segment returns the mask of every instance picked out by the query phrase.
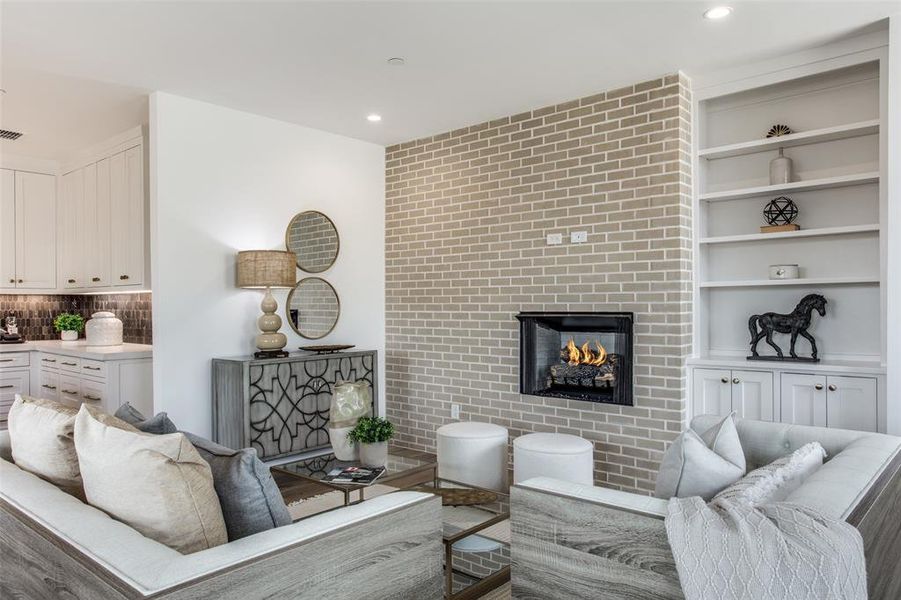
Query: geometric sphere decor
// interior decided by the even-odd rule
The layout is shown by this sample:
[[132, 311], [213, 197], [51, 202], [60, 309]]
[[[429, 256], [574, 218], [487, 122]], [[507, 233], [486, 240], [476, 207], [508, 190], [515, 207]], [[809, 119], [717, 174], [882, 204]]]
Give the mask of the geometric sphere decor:
[[789, 198], [781, 196], [767, 203], [763, 211], [766, 222], [770, 225], [787, 225], [793, 223], [798, 215], [798, 208], [794, 202]]

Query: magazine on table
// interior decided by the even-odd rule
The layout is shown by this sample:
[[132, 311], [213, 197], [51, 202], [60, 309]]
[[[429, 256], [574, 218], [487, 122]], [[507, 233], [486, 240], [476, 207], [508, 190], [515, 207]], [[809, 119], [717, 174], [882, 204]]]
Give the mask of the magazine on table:
[[386, 471], [386, 467], [373, 467], [351, 466], [353, 467], [339, 468], [332, 469], [321, 481], [336, 484], [370, 485]]

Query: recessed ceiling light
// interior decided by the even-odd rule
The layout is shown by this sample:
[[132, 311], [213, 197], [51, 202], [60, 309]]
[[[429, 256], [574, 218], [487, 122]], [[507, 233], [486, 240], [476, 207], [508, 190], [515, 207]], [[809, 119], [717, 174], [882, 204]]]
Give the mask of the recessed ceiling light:
[[716, 20], [724, 18], [730, 15], [733, 11], [732, 7], [724, 6], [717, 6], [719, 7], [714, 7], [707, 10], [703, 13], [704, 18], [711, 20]]
[[371, 122], [378, 122], [382, 120], [382, 119], [381, 115], [372, 113], [374, 114], [370, 114], [367, 116], [367, 120]]
[[387, 58], [387, 63], [392, 66], [403, 66], [405, 63], [405, 59], [401, 57], [392, 57], [388, 59]]

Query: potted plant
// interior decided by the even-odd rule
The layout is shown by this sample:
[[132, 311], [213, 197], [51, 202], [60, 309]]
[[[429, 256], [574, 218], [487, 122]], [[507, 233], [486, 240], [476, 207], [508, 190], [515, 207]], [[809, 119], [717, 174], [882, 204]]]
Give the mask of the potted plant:
[[85, 322], [84, 318], [78, 314], [68, 313], [62, 313], [55, 318], [54, 323], [54, 327], [56, 331], [60, 332], [61, 340], [66, 341], [75, 341], [79, 338], [79, 333], [84, 330]]
[[348, 439], [358, 444], [360, 451], [360, 461], [365, 466], [386, 466], [388, 450], [386, 442], [393, 437], [395, 429], [393, 424], [385, 418], [367, 416], [361, 418], [357, 424], [348, 434]]

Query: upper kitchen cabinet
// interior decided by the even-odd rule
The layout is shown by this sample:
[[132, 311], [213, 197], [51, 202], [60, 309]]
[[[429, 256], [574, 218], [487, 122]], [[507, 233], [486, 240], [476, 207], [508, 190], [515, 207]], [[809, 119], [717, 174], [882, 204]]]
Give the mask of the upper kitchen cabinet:
[[141, 145], [112, 156], [109, 164], [111, 197], [110, 221], [111, 227], [111, 269], [112, 285], [117, 286], [141, 285], [144, 281], [145, 249], [145, 235], [144, 216], [145, 212], [143, 166], [143, 154]]
[[52, 289], [56, 286], [56, 178], [51, 175], [3, 169], [0, 185], [0, 278], [0, 288], [21, 290]]

